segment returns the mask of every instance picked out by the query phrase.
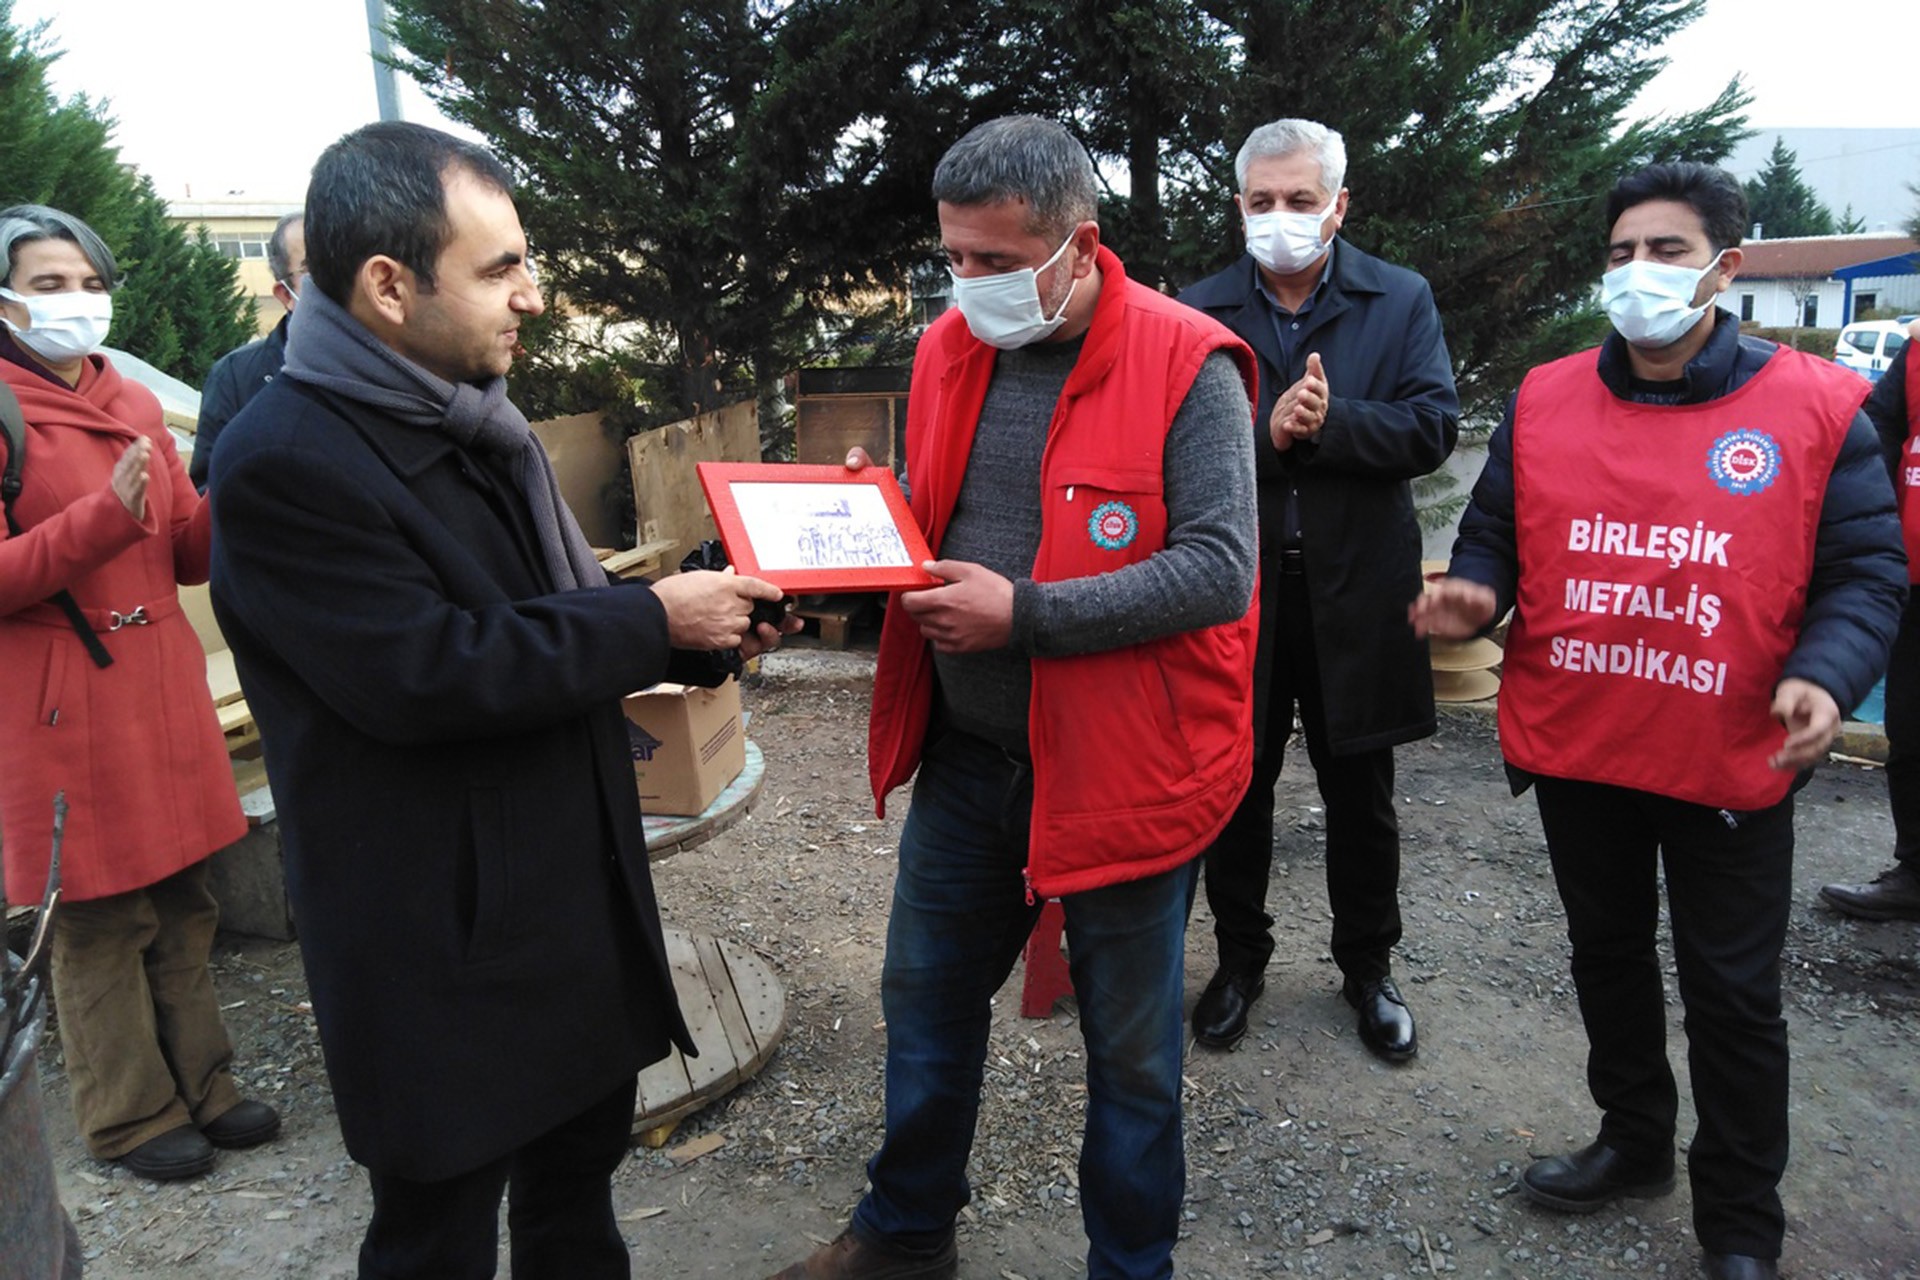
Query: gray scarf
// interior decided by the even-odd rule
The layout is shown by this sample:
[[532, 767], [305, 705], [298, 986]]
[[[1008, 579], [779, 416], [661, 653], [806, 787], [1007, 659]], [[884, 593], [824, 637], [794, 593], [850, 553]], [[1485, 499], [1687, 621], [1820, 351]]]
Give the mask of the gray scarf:
[[529, 509], [545, 564], [558, 591], [606, 584], [607, 578], [559, 492], [551, 463], [521, 412], [507, 399], [505, 378], [496, 376], [484, 385], [450, 383], [382, 343], [357, 320], [314, 286], [303, 290], [289, 327], [283, 375], [374, 407], [409, 425], [440, 431], [464, 448], [514, 459], [517, 481]]

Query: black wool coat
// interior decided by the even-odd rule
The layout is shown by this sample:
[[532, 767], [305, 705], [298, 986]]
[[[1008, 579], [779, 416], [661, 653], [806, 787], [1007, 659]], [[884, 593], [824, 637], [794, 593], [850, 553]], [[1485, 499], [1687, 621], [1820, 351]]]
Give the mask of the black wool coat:
[[691, 1050], [664, 953], [620, 697], [666, 677], [718, 684], [719, 668], [703, 655], [672, 655], [663, 608], [644, 585], [553, 592], [507, 468], [457, 448], [446, 437], [284, 378], [266, 386], [223, 432], [214, 469], [212, 600], [261, 734], [281, 831], [289, 894], [342, 1131], [351, 1157], [378, 1173], [440, 1181], [498, 1158], [599, 1100], [674, 1043]]
[[189, 467], [189, 477], [203, 494], [207, 489], [211, 454], [224, 427], [261, 390], [277, 377], [284, 363], [286, 340], [291, 317], [290, 312], [265, 336], [225, 354], [213, 366], [204, 385], [196, 427], [194, 448]]
[[[1405, 610], [1421, 589], [1421, 538], [1409, 481], [1439, 468], [1457, 440], [1459, 408], [1450, 361], [1430, 288], [1422, 277], [1337, 240], [1330, 277], [1308, 313], [1291, 364], [1285, 364], [1251, 256], [1187, 288], [1178, 298], [1223, 322], [1253, 347], [1259, 366], [1259, 399], [1254, 418], [1261, 538], [1260, 630], [1254, 677], [1254, 724], [1260, 736], [1266, 721], [1277, 621], [1281, 522], [1287, 486], [1297, 486], [1313, 630], [1330, 751], [1348, 755], [1430, 736], [1436, 724], [1427, 646], [1408, 626]], [[1268, 424], [1280, 393], [1305, 374], [1307, 354], [1320, 353], [1331, 396], [1319, 441], [1297, 443], [1284, 454], [1273, 447]]]

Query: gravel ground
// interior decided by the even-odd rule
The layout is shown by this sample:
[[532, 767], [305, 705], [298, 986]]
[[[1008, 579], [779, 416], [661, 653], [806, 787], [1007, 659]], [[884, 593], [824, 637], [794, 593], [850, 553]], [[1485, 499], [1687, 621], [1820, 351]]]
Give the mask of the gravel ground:
[[[1596, 1120], [1582, 1081], [1585, 1043], [1568, 975], [1563, 926], [1531, 800], [1509, 797], [1485, 711], [1448, 713], [1438, 737], [1399, 751], [1406, 936], [1396, 968], [1421, 1030], [1420, 1058], [1392, 1068], [1361, 1049], [1328, 952], [1318, 799], [1300, 750], [1288, 762], [1271, 900], [1281, 939], [1250, 1036], [1232, 1053], [1190, 1049], [1187, 1071], [1188, 1190], [1177, 1271], [1193, 1280], [1240, 1280], [1271, 1275], [1409, 1277], [1443, 1272], [1492, 1277], [1685, 1276], [1696, 1272], [1687, 1191], [1574, 1219], [1533, 1210], [1516, 1192], [1517, 1173], [1530, 1158], [1586, 1143]], [[903, 796], [877, 821], [867, 794], [863, 753], [872, 652], [794, 648], [768, 658], [746, 692], [751, 734], [767, 755], [768, 784], [749, 820], [654, 867], [669, 922], [748, 945], [775, 967], [788, 995], [789, 1034], [762, 1075], [684, 1123], [661, 1150], [638, 1149], [617, 1177], [616, 1200], [640, 1277], [763, 1277], [837, 1232], [863, 1189], [864, 1162], [879, 1140], [883, 1038], [877, 990]], [[1920, 1277], [1920, 925], [1847, 922], [1812, 905], [1818, 883], [1869, 876], [1886, 862], [1891, 836], [1879, 772], [1835, 763], [1801, 795], [1797, 905], [1785, 954], [1795, 1077], [1785, 1274], [1798, 1277]], [[154, 1185], [88, 1159], [72, 1129], [57, 1042], [40, 1056], [62, 1194], [80, 1223], [90, 1277], [349, 1277], [369, 1206], [365, 1183], [339, 1142], [295, 946], [223, 938], [214, 971], [238, 1047], [242, 1087], [283, 1107], [284, 1136], [258, 1151], [225, 1154], [213, 1175], [192, 1185]], [[1071, 999], [1044, 1020], [1022, 1020], [1012, 984], [1000, 997], [960, 1249], [965, 1280], [1069, 1280], [1084, 1273], [1076, 1168], [1084, 1096], [1082, 1050]], [[1189, 941], [1189, 1001], [1213, 970], [1210, 926], [1202, 903]], [[1673, 1060], [1684, 1068], [1677, 1000], [1670, 996]]]

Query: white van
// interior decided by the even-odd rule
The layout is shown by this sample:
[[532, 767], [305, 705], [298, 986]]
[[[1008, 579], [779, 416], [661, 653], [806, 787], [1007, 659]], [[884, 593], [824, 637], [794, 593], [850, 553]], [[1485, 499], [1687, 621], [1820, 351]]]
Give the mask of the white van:
[[1895, 320], [1857, 322], [1844, 328], [1836, 341], [1835, 361], [1876, 382], [1895, 360], [1901, 357], [1908, 340], [1906, 323]]

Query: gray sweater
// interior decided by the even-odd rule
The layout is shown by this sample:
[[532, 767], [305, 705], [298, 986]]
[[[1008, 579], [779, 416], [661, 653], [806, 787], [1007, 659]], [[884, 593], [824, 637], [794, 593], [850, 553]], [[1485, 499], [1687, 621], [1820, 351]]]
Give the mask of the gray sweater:
[[1021, 759], [1028, 753], [1027, 717], [1033, 656], [1055, 657], [1117, 648], [1230, 621], [1243, 615], [1251, 601], [1257, 556], [1254, 462], [1248, 393], [1231, 358], [1219, 352], [1208, 357], [1170, 427], [1163, 455], [1168, 532], [1165, 547], [1147, 559], [1108, 573], [1041, 584], [1030, 579], [1041, 536], [1041, 460], [1053, 411], [1082, 343], [1037, 344], [998, 355], [959, 495], [939, 554], [944, 558], [981, 564], [1014, 582], [1012, 642], [1003, 650], [971, 654], [934, 654], [944, 714], [952, 726], [994, 742]]

